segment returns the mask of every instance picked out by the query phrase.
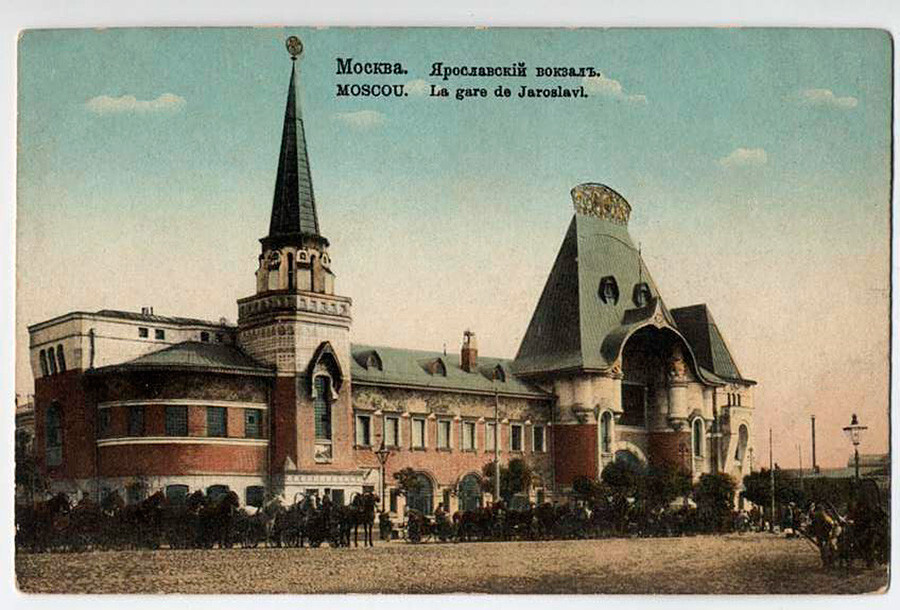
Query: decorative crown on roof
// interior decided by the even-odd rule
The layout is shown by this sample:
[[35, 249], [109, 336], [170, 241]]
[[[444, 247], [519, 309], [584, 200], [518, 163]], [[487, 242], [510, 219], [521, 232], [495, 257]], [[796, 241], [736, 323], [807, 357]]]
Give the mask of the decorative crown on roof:
[[620, 194], [605, 185], [597, 183], [585, 183], [576, 186], [570, 191], [576, 213], [587, 216], [591, 216], [612, 222], [617, 224], [626, 225], [630, 216], [631, 206]]

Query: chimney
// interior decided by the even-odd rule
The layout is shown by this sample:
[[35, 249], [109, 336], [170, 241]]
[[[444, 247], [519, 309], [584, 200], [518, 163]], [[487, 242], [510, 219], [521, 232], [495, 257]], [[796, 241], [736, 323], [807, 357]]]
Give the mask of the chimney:
[[477, 369], [477, 343], [475, 333], [467, 329], [464, 334], [463, 344], [461, 350], [461, 368], [467, 372], [475, 372]]
[[153, 315], [153, 307], [147, 306], [145, 306], [141, 308], [141, 314], [144, 315]]

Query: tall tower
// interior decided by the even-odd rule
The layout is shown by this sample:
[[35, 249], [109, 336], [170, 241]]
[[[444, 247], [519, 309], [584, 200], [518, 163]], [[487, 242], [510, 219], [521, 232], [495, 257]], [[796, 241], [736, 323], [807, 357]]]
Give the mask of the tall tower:
[[292, 36], [286, 41], [292, 64], [268, 235], [260, 239], [261, 248], [256, 275], [256, 293], [238, 301], [238, 340], [241, 347], [256, 359], [274, 366], [277, 374], [270, 405], [272, 439], [271, 468], [273, 474], [300, 472], [347, 471], [352, 470], [350, 379], [350, 352], [351, 298], [334, 295], [334, 276], [328, 251], [329, 242], [320, 232], [299, 98], [297, 60], [303, 50], [299, 39]]

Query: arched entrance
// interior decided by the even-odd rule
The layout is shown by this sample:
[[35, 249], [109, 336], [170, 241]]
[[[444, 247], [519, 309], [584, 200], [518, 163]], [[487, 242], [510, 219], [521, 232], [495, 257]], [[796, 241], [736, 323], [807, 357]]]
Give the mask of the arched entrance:
[[637, 455], [631, 451], [626, 449], [615, 451], [615, 461], [625, 466], [635, 472], [639, 472], [643, 471], [644, 467], [643, 463]]
[[482, 506], [482, 497], [481, 482], [478, 476], [470, 473], [463, 477], [460, 481], [458, 487], [459, 510], [464, 511], [473, 510]]
[[414, 509], [419, 511], [426, 515], [433, 514], [433, 486], [429, 477], [419, 472], [416, 476], [418, 484], [416, 489], [409, 492], [407, 499], [407, 508]]

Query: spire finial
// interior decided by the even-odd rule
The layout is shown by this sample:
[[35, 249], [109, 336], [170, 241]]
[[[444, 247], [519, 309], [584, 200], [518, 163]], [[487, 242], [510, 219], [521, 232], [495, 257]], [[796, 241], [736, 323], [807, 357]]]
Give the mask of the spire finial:
[[286, 46], [287, 50], [291, 57], [291, 60], [294, 61], [302, 54], [303, 49], [303, 45], [300, 39], [296, 36], [291, 36], [286, 39]]

